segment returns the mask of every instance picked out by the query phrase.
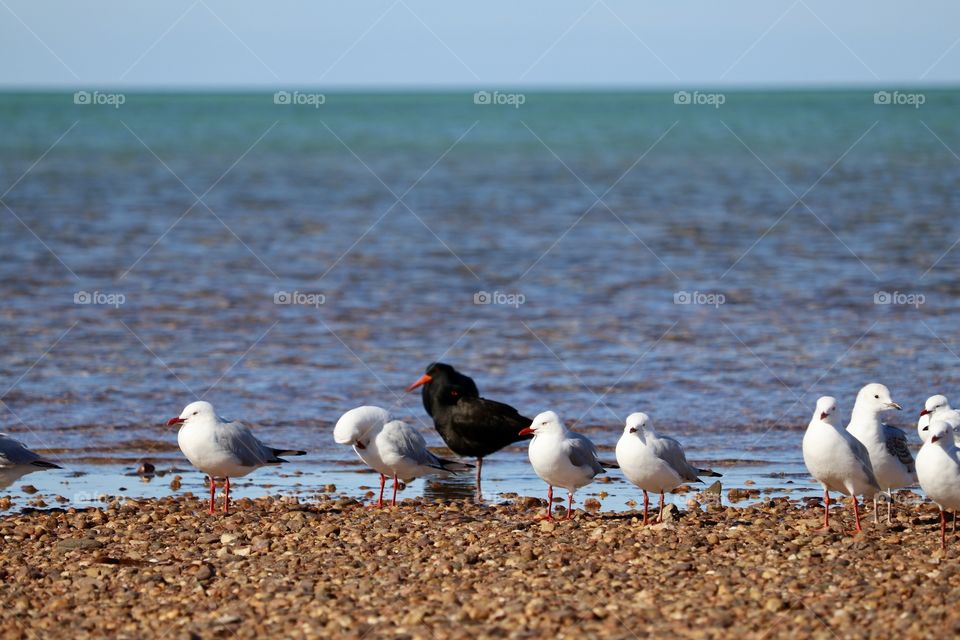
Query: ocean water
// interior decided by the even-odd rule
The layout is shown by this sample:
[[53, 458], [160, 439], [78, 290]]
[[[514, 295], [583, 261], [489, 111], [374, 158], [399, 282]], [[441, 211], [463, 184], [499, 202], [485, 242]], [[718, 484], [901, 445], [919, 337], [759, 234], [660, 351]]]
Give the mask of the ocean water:
[[[267, 443], [306, 448], [310, 454], [281, 469], [263, 469], [235, 484], [237, 496], [290, 492], [308, 498], [328, 484], [357, 497], [377, 482], [330, 433], [340, 413], [359, 404], [380, 404], [419, 427], [431, 444], [442, 445], [416, 395], [402, 392], [434, 360], [448, 361], [475, 378], [484, 396], [511, 403], [529, 417], [550, 408], [595, 439], [609, 458], [629, 412], [646, 411], [658, 429], [683, 441], [693, 461], [722, 471], [724, 489], [747, 486], [796, 498], [814, 489], [803, 467], [799, 442], [818, 395], [836, 395], [846, 416], [860, 385], [884, 381], [905, 410], [889, 418], [911, 433], [924, 398], [936, 392], [958, 395], [960, 222], [960, 91], [923, 91], [923, 105], [877, 104], [872, 91], [724, 92], [722, 104], [676, 104], [673, 93], [502, 93], [479, 105], [472, 93], [327, 94], [276, 105], [273, 94], [123, 94], [123, 104], [75, 104], [73, 94], [0, 94], [0, 251], [0, 401], [0, 427], [64, 465], [65, 471], [31, 474], [7, 490], [25, 506], [24, 484], [81, 505], [102, 494], [144, 496], [169, 494], [169, 472], [182, 474], [182, 490], [203, 494], [202, 475], [188, 468], [165, 421], [199, 396], [213, 402], [222, 415], [249, 421]], [[486, 498], [544, 493], [520, 446], [490, 457], [484, 466]], [[587, 487], [580, 496], [599, 496], [604, 509], [621, 509], [638, 493], [613, 471], [611, 483]], [[472, 491], [469, 478], [414, 482], [402, 495], [465, 496]], [[168, 474], [148, 482], [130, 475], [144, 458]]]

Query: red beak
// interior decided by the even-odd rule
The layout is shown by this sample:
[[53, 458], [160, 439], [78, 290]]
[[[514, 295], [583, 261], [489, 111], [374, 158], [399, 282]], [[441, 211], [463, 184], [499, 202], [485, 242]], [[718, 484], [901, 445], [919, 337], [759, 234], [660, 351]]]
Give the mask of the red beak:
[[827, 417], [828, 417], [828, 413], [825, 412], [821, 412], [820, 419], [823, 420]]
[[416, 381], [406, 388], [407, 393], [417, 388], [432, 381], [432, 376], [425, 374]]
[[167, 426], [172, 426], [181, 424], [186, 421], [178, 416], [167, 421]]
[[533, 434], [535, 433], [533, 429], [530, 427], [528, 427], [521, 430], [518, 435], [522, 435]]
[[932, 412], [926, 409], [924, 409], [920, 412], [919, 416], [921, 417], [929, 414], [932, 413]]
[[930, 441], [933, 443], [938, 442], [936, 441], [940, 440], [940, 437], [936, 435], [935, 435], [933, 436], [932, 436]]

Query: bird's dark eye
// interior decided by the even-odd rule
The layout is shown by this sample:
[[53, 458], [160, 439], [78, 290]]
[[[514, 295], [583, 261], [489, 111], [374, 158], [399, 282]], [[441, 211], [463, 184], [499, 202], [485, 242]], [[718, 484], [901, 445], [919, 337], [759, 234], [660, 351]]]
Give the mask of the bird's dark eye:
[[929, 426], [926, 426], [922, 428], [922, 431], [927, 431], [929, 428]]
[[541, 426], [545, 426], [549, 423], [547, 421], [543, 421], [541, 424]]
[[875, 395], [875, 398], [878, 399], [879, 399], [879, 395]]
[[194, 411], [192, 415], [198, 415], [198, 411]]

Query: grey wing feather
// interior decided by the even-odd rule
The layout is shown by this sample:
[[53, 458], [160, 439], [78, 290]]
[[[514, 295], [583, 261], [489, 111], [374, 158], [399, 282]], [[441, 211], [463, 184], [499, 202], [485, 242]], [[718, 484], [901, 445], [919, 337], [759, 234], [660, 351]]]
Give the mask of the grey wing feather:
[[860, 440], [855, 437], [850, 437], [848, 440], [859, 463], [869, 482], [879, 491], [880, 489], [879, 483], [876, 478], [870, 460], [868, 451], [866, 447]]
[[40, 460], [40, 455], [30, 450], [21, 442], [12, 438], [6, 434], [0, 434], [0, 466], [9, 466], [23, 464], [29, 464], [34, 462]]
[[886, 447], [889, 453], [897, 458], [900, 462], [906, 466], [909, 473], [915, 473], [916, 470], [914, 458], [910, 452], [907, 443], [907, 436], [905, 432], [899, 428], [888, 425], [884, 425], [884, 434]]
[[606, 472], [598, 459], [598, 453], [596, 447], [590, 440], [583, 435], [572, 432], [568, 434], [568, 455], [572, 464], [577, 467], [590, 467], [593, 471], [595, 475]]
[[692, 482], [696, 482], [700, 479], [697, 474], [698, 470], [687, 462], [683, 449], [679, 442], [672, 438], [664, 436], [659, 436], [653, 447], [655, 454], [669, 464], [685, 481]]
[[404, 423], [401, 428], [395, 430], [395, 444], [399, 453], [419, 464], [439, 468], [443, 468], [439, 458], [433, 454], [427, 449], [426, 442], [422, 435], [415, 429]]
[[271, 450], [258, 440], [247, 426], [242, 423], [236, 421], [224, 424], [217, 434], [218, 438], [230, 451], [236, 455], [242, 466], [254, 467], [273, 462], [278, 462]]

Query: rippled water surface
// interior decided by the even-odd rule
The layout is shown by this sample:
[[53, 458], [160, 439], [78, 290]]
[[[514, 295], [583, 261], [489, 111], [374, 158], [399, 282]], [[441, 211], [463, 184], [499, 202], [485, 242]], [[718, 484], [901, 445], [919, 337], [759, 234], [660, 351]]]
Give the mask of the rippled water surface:
[[[29, 475], [9, 489], [21, 506], [25, 484], [79, 503], [99, 494], [162, 495], [170, 492], [169, 475], [145, 482], [130, 474], [144, 457], [163, 471], [180, 468], [184, 490], [203, 494], [202, 476], [187, 467], [165, 422], [198, 396], [212, 401], [222, 415], [249, 420], [268, 443], [303, 447], [311, 454], [280, 470], [261, 470], [235, 485], [237, 495], [288, 492], [308, 497], [328, 483], [353, 496], [377, 482], [330, 434], [340, 413], [359, 404], [382, 404], [418, 425], [432, 444], [441, 445], [415, 394], [402, 393], [430, 361], [442, 358], [475, 378], [483, 395], [511, 403], [529, 416], [551, 408], [594, 438], [610, 458], [626, 414], [639, 409], [687, 445], [689, 458], [724, 472], [724, 489], [745, 486], [796, 496], [811, 490], [798, 447], [817, 395], [837, 395], [847, 416], [859, 385], [882, 380], [906, 410], [891, 421], [911, 429], [924, 398], [937, 391], [957, 396], [960, 204], [960, 92], [930, 91], [922, 108], [874, 104], [871, 92], [728, 93], [721, 108], [675, 104], [668, 93], [528, 93], [522, 107], [475, 105], [471, 94], [328, 94], [321, 108], [274, 104], [272, 95], [128, 94], [121, 108], [74, 104], [71, 94], [0, 94], [0, 200], [1, 427], [62, 463], [68, 470]], [[520, 446], [488, 459], [486, 494], [543, 494]], [[637, 493], [614, 472], [612, 482], [584, 489], [583, 497], [603, 491], [603, 508], [621, 508]], [[470, 479], [414, 483], [403, 495], [468, 496]], [[474, 304], [478, 292], [520, 304]], [[874, 304], [879, 291], [896, 300], [923, 304]], [[674, 304], [679, 294], [716, 304]], [[282, 291], [296, 304], [275, 304]]]

